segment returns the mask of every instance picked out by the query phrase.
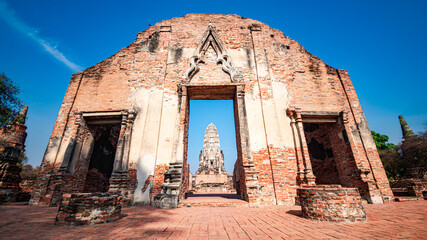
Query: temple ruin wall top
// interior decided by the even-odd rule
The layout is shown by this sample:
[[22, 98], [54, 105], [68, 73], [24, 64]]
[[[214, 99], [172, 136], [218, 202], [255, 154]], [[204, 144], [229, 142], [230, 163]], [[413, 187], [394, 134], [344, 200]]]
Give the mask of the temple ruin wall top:
[[[312, 103], [323, 105], [324, 111], [340, 112], [346, 107], [346, 96], [342, 94], [343, 88], [340, 78], [348, 78], [348, 72], [331, 67], [304, 49], [300, 44], [286, 36], [280, 31], [272, 28], [258, 21], [234, 15], [202, 14], [189, 14], [184, 16], [160, 22], [139, 33], [133, 43], [101, 62], [81, 72], [74, 75], [73, 79], [85, 85], [85, 88], [80, 88], [73, 106], [73, 111], [86, 111], [115, 110], [136, 108], [135, 98], [137, 90], [142, 88], [163, 90], [169, 94], [178, 94], [181, 84], [218, 85], [230, 84], [237, 81], [245, 85], [245, 92], [256, 91], [257, 83], [278, 86], [286, 85], [286, 89], [276, 93], [287, 95], [286, 105], [299, 107], [306, 111], [316, 110]], [[200, 69], [192, 77], [186, 76], [192, 66], [192, 59], [199, 54], [197, 50], [199, 46], [205, 47], [202, 42], [210, 28], [215, 35], [210, 40], [219, 44], [206, 46], [213, 48], [212, 54], [225, 53], [226, 56], [218, 56], [218, 62], [212, 64], [208, 61], [196, 63]], [[266, 90], [266, 97], [273, 97], [273, 90]], [[121, 96], [117, 96], [116, 91], [121, 91]]]

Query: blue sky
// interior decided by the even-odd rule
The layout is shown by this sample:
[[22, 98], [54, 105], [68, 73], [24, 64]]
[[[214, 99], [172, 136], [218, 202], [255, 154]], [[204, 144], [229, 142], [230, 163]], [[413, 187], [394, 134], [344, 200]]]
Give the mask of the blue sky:
[[199, 163], [199, 154], [203, 147], [204, 133], [207, 127], [211, 122], [215, 125], [219, 133], [221, 150], [224, 152], [224, 163], [227, 174], [232, 174], [237, 157], [235, 132], [234, 117], [233, 100], [190, 100], [189, 136], [189, 145], [187, 161], [190, 165], [190, 169], [193, 174], [197, 171]]
[[[396, 143], [400, 141], [401, 134], [397, 116], [402, 114], [415, 132], [427, 130], [423, 124], [427, 122], [427, 101], [425, 95], [427, 87], [427, 78], [425, 72], [427, 65], [427, 13], [427, 1], [261, 1], [195, 1], [191, 2], [175, 1], [106, 1], [0, 0], [0, 72], [4, 72], [22, 88], [20, 97], [29, 107], [28, 122], [27, 154], [32, 165], [40, 164], [57, 114], [72, 73], [91, 66], [110, 56], [131, 43], [139, 32], [160, 21], [193, 13], [236, 14], [261, 21], [276, 29], [283, 31], [285, 35], [297, 41], [313, 54], [334, 67], [348, 70], [371, 129], [389, 136], [392, 142]], [[222, 143], [233, 137], [226, 132], [220, 132]]]

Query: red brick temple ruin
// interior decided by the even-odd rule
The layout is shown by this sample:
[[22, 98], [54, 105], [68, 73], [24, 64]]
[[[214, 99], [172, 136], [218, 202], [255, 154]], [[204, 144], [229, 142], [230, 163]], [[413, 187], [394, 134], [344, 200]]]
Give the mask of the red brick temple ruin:
[[187, 153], [190, 100], [224, 99], [233, 100], [238, 158], [234, 170], [234, 185], [239, 196], [251, 206], [294, 205], [297, 200], [297, 189], [302, 186], [331, 185], [358, 189], [362, 199], [371, 203], [381, 203], [392, 201], [393, 195], [364, 114], [347, 71], [331, 67], [282, 32], [258, 21], [234, 15], [191, 14], [160, 22], [139, 33], [133, 43], [101, 62], [72, 76], [43, 159], [39, 176], [32, 195], [31, 205], [57, 205], [63, 193], [105, 192], [122, 195], [126, 204], [176, 207], [189, 189], [189, 167], [187, 163]]
[[[390, 185], [394, 196], [395, 196], [395, 201], [401, 201], [418, 199], [422, 198], [427, 200], [427, 173], [421, 169], [423, 167], [410, 167], [405, 169], [405, 172], [398, 179], [394, 179], [390, 181]], [[403, 141], [411, 141], [409, 142], [412, 146], [416, 145], [418, 149], [422, 149], [422, 145], [426, 146], [426, 142], [421, 138], [415, 134], [411, 128], [401, 114], [398, 117], [401, 128]], [[407, 155], [408, 147], [403, 146], [403, 142], [400, 150], [403, 156]], [[411, 160], [416, 161], [413, 155], [412, 159], [406, 157], [405, 161]], [[409, 147], [409, 149], [414, 149], [414, 147]], [[411, 152], [415, 150], [409, 150]]]
[[28, 201], [29, 194], [23, 191], [20, 186], [22, 180], [20, 174], [22, 170], [20, 163], [21, 163], [21, 154], [25, 148], [25, 142], [27, 135], [26, 130], [27, 128], [25, 124], [28, 107], [26, 105], [16, 117], [3, 128], [0, 129], [0, 204], [4, 202]]

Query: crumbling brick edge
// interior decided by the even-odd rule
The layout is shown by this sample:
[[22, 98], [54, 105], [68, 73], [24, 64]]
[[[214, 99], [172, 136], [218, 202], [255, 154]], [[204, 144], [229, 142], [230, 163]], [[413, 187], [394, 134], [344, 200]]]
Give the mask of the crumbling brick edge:
[[118, 220], [120, 217], [123, 201], [123, 197], [118, 195], [111, 195], [107, 193], [64, 193], [55, 220], [55, 225], [62, 226], [67, 226], [90, 225], [111, 222]]

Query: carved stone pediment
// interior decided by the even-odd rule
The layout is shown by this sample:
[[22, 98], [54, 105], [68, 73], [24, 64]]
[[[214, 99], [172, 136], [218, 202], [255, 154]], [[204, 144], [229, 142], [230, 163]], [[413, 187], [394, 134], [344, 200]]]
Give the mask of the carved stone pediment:
[[224, 46], [218, 36], [214, 28], [210, 22], [208, 29], [205, 33], [196, 50], [194, 54], [190, 59], [190, 68], [186, 72], [184, 77], [190, 80], [199, 70], [199, 63], [203, 62], [203, 58], [205, 53], [211, 45], [212, 49], [213, 48], [217, 55], [217, 63], [222, 63], [222, 70], [228, 74], [229, 74], [232, 82], [239, 82], [242, 77], [242, 73], [236, 68], [232, 65], [231, 57], [228, 55]]

